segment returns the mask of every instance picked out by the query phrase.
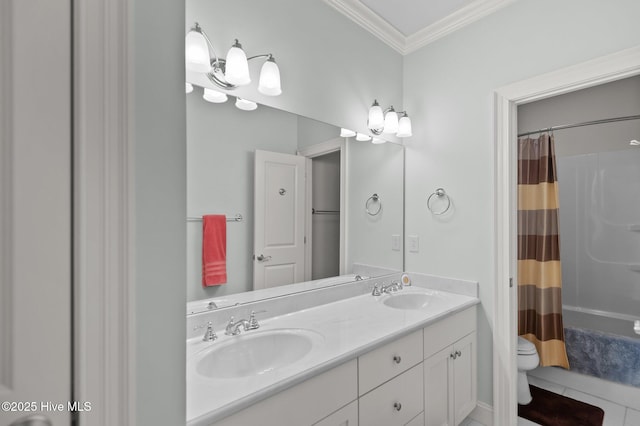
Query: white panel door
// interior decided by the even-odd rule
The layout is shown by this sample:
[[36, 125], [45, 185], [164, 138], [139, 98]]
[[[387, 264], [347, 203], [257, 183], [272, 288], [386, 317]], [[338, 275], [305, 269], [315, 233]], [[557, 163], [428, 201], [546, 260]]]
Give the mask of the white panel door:
[[0, 418], [0, 425], [25, 424], [20, 419], [36, 415], [46, 416], [54, 425], [70, 425], [71, 371], [71, 70], [71, 0], [0, 0], [0, 399], [3, 403]]
[[453, 346], [449, 346], [424, 360], [424, 385], [425, 389], [424, 398], [424, 413], [426, 426], [453, 426], [451, 421], [453, 416], [453, 399], [452, 378], [453, 376], [451, 356]]
[[304, 281], [305, 255], [305, 189], [306, 157], [256, 150], [255, 155], [254, 216], [254, 290]]
[[457, 355], [453, 362], [454, 366], [453, 370], [454, 406], [454, 417], [456, 425], [460, 424], [471, 412], [476, 406], [477, 401], [476, 386], [476, 363], [476, 333], [474, 332], [461, 339], [454, 344], [453, 352]]

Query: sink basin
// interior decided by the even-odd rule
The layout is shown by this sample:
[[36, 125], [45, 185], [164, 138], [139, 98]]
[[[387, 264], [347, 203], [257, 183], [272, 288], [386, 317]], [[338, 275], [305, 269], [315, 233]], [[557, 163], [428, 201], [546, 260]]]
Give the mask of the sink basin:
[[418, 310], [426, 307], [435, 300], [436, 296], [431, 294], [419, 293], [398, 293], [389, 295], [383, 302], [386, 306], [397, 309], [409, 309]]
[[250, 331], [238, 336], [233, 336], [220, 343], [214, 343], [211, 348], [196, 355], [195, 366], [196, 372], [203, 376], [213, 378], [238, 378], [263, 374], [289, 366], [305, 357], [322, 338], [318, 333], [309, 330], [299, 329], [276, 329], [272, 330], [254, 332]]

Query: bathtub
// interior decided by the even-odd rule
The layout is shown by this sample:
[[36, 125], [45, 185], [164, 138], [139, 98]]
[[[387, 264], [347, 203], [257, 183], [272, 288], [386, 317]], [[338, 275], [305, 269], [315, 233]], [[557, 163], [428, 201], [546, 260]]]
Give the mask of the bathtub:
[[563, 315], [567, 353], [572, 371], [635, 387], [640, 388], [640, 335], [634, 334], [634, 318], [626, 315], [608, 313], [567, 306], [563, 306]]

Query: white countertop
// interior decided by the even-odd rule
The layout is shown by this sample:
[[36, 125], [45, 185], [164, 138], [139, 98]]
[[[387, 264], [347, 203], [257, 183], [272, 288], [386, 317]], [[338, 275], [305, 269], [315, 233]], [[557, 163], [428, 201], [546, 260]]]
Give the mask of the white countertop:
[[[414, 310], [390, 308], [382, 302], [394, 294], [375, 297], [367, 294], [263, 320], [260, 329], [244, 332], [237, 336], [225, 336], [223, 330], [216, 330], [218, 340], [211, 342], [203, 342], [200, 336], [187, 341], [187, 425], [208, 425], [292, 386], [359, 356], [377, 347], [425, 326], [444, 317], [479, 303], [479, 298], [413, 286], [402, 290], [395, 294], [415, 293], [425, 293], [435, 295], [435, 302], [423, 308]], [[254, 333], [282, 328], [312, 330], [317, 337], [315, 348], [303, 358], [289, 366], [262, 374], [240, 378], [227, 379], [202, 377], [195, 370], [195, 360], [201, 352], [230, 340]]]

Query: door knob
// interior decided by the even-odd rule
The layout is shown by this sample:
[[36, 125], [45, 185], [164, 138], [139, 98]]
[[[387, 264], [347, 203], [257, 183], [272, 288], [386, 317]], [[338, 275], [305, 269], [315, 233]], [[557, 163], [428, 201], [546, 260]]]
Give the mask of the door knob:
[[271, 256], [265, 256], [262, 254], [261, 254], [256, 257], [257, 262], [258, 261], [261, 262], [265, 262], [271, 260]]

